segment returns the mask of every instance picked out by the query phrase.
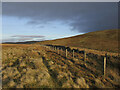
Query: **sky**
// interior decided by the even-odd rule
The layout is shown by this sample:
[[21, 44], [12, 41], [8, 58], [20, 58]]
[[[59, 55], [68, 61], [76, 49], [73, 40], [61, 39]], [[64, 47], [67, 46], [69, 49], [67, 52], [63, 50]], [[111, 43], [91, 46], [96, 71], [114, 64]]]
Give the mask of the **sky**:
[[78, 35], [90, 32], [102, 30], [111, 29], [117, 29], [118, 27], [118, 3], [116, 2], [3, 2], [2, 5], [2, 32], [3, 42], [18, 42], [35, 40], [36, 41], [49, 40], [67, 37]]

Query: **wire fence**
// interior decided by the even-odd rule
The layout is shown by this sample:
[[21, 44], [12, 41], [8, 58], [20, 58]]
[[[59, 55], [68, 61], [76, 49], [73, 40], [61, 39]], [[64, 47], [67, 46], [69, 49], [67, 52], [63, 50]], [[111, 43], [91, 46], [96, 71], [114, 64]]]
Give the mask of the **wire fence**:
[[[43, 45], [43, 46], [52, 51], [56, 53], [57, 54], [58, 54], [67, 59], [73, 60], [77, 59], [80, 60], [80, 59], [84, 61], [84, 64], [86, 67], [87, 63], [87, 59], [90, 58], [97, 60], [97, 61], [101, 66], [104, 78], [106, 77], [107, 66], [108, 67], [109, 67], [112, 68], [110, 67], [117, 68], [119, 70], [120, 67], [119, 64], [115, 63], [114, 60], [120, 60], [120, 57], [118, 56], [111, 56], [107, 54], [109, 53], [105, 53], [102, 55], [91, 53], [84, 49], [85, 50], [80, 50], [76, 48], [73, 48], [64, 46], [50, 45]], [[118, 70], [117, 72], [119, 72]]]

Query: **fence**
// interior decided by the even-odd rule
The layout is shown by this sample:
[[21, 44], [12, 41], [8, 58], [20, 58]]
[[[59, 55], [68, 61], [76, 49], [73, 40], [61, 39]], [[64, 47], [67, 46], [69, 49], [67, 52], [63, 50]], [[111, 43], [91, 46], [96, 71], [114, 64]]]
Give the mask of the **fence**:
[[[106, 75], [107, 67], [108, 56], [109, 58], [109, 62], [110, 61], [110, 55], [107, 54], [109, 53], [105, 53], [102, 55], [91, 53], [84, 49], [82, 50], [77, 49], [79, 48], [73, 48], [64, 46], [52, 45], [41, 45], [51, 50], [64, 57], [69, 59], [72, 58], [73, 60], [77, 58], [79, 59], [78, 55], [76, 54], [81, 54], [79, 53], [83, 54], [83, 59], [85, 63], [84, 62], [85, 66], [87, 65], [86, 61], [87, 63], [87, 58], [90, 57], [98, 58], [98, 56], [103, 57], [101, 58], [103, 61], [103, 68], [102, 66], [103, 70], [103, 75], [105, 79]], [[119, 59], [119, 57], [117, 56], [112, 56], [115, 58]], [[108, 61], [108, 65], [109, 63]], [[119, 66], [118, 67], [119, 69]]]

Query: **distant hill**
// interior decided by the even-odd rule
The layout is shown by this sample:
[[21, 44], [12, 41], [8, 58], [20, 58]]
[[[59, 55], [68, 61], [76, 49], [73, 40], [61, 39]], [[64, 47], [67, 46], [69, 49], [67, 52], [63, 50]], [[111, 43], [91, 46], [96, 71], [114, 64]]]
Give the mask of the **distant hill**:
[[5, 42], [2, 44], [33, 44], [37, 42], [41, 42], [39, 41], [27, 41], [25, 42]]
[[114, 52], [118, 52], [118, 51], [120, 48], [118, 48], [118, 29], [114, 29], [112, 30], [107, 30], [99, 31], [91, 32], [84, 34], [71, 37], [59, 39], [54, 40], [50, 40], [38, 42], [38, 44], [45, 44], [60, 45], [67, 46], [78, 47], [92, 49], [106, 51]]

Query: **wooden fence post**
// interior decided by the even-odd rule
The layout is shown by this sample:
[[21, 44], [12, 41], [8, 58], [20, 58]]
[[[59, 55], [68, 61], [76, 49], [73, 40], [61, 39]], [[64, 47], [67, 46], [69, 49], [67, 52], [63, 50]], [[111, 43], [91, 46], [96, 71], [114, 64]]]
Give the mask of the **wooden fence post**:
[[61, 51], [62, 53], [62, 49], [61, 47]]
[[67, 48], [66, 50], [66, 58], [67, 56]]
[[58, 55], [59, 53], [59, 46], [58, 48]]
[[74, 49], [73, 51], [73, 60], [74, 58]]
[[105, 54], [104, 61], [104, 79], [106, 75], [106, 66], [107, 54]]

